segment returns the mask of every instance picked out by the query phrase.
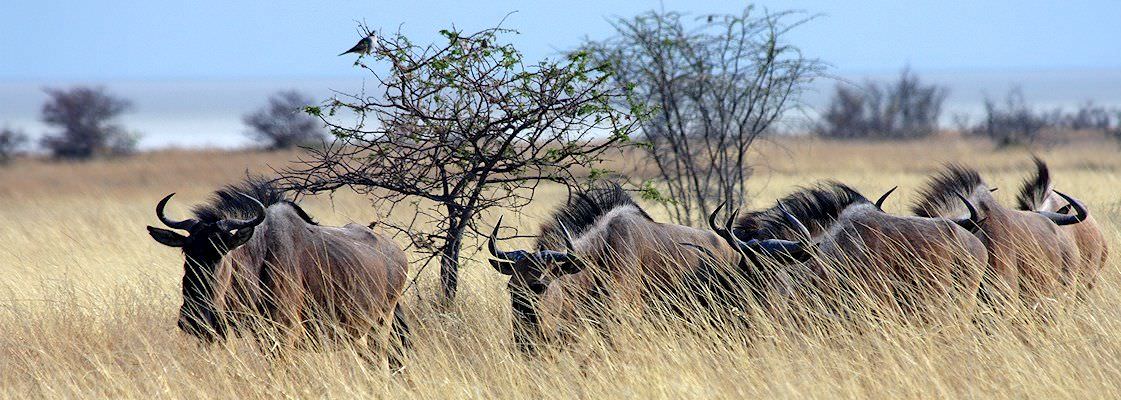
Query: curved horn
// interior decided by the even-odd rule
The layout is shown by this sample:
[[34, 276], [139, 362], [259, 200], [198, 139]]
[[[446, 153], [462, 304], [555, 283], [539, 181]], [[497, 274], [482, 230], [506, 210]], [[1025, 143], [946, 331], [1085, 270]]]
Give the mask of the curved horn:
[[958, 218], [952, 219], [954, 223], [974, 233], [980, 230], [980, 223], [984, 220], [979, 217], [978, 211], [969, 200], [959, 193], [955, 192], [954, 194], [960, 199], [969, 211], [969, 216], [965, 218]]
[[752, 256], [750, 251], [746, 250], [750, 247], [744, 242], [735, 236], [733, 232], [732, 223], [738, 215], [740, 209], [736, 209], [728, 219], [726, 220], [723, 228], [717, 230], [718, 235], [724, 239], [736, 252], [740, 253], [742, 259], [751, 259], [753, 263], [758, 263], [754, 256]]
[[224, 219], [218, 222], [217, 224], [219, 228], [228, 231], [248, 228], [257, 226], [264, 221], [266, 212], [264, 205], [255, 198], [246, 194], [238, 191], [237, 194], [244, 197], [252, 202], [256, 211], [256, 215], [254, 218], [246, 220], [242, 219]]
[[164, 212], [166, 205], [170, 198], [176, 194], [174, 193], [169, 194], [159, 201], [156, 207], [156, 214], [159, 220], [165, 225], [171, 228], [185, 230], [189, 230], [199, 222], [195, 219], [188, 219], [180, 221], [174, 221], [167, 218]]
[[562, 231], [563, 240], [565, 247], [566, 251], [572, 252], [574, 248], [571, 235], [564, 223], [558, 221], [559, 224]]
[[1075, 214], [1074, 216], [1047, 211], [1037, 211], [1037, 213], [1049, 218], [1051, 221], [1060, 226], [1074, 224], [1081, 222], [1088, 217], [1088, 212], [1083, 204], [1078, 200], [1054, 189], [1054, 192], [1060, 196], [1068, 202], [1070, 207], [1074, 208]]
[[875, 203], [875, 206], [883, 212], [882, 205], [886, 200], [894, 191], [898, 189], [898, 186], [894, 186], [894, 187], [887, 191], [878, 198]]
[[559, 223], [562, 230], [565, 247], [565, 251], [563, 259], [565, 263], [562, 267], [562, 272], [569, 273], [576, 273], [581, 271], [589, 265], [580, 257], [574, 254], [575, 250], [571, 235], [566, 226], [561, 221]]
[[[808, 249], [808, 245], [804, 242], [779, 239], [766, 239], [762, 240], [753, 240], [746, 243], [755, 251], [773, 258], [790, 261], [800, 262], [805, 261], [812, 257], [811, 253]], [[787, 221], [798, 233], [804, 237], [806, 241], [812, 241], [812, 237], [807, 227], [792, 214], [787, 209], [784, 203], [779, 202], [780, 210]]]
[[810, 232], [806, 226], [792, 214], [789, 211], [782, 202], [779, 202], [780, 210], [789, 225], [790, 224], [801, 235], [808, 241], [812, 241], [812, 236]]
[[512, 262], [504, 251], [499, 250], [496, 237], [501, 225], [503, 216], [500, 216], [491, 233], [488, 239], [488, 248], [492, 257], [505, 262]]
[[740, 208], [736, 208], [729, 216], [726, 220], [724, 226], [725, 234], [732, 237], [735, 237], [734, 230], [734, 226], [735, 222], [738, 218], [741, 210]]
[[723, 209], [727, 202], [726, 201], [719, 204], [717, 208], [711, 213], [709, 215], [708, 222], [711, 229], [723, 238], [726, 236], [727, 231], [717, 225], [716, 221], [718, 213]]
[[[752, 239], [746, 242], [732, 235], [742, 255], [757, 253], [780, 260], [801, 262], [810, 258], [811, 254], [801, 242], [779, 239]], [[810, 235], [808, 229], [794, 216], [788, 211], [783, 203], [779, 202], [780, 210], [789, 224], [808, 240], [810, 240]], [[751, 260], [758, 265], [760, 261], [752, 255]], [[733, 215], [738, 215], [738, 208]]]
[[497, 240], [496, 236], [501, 226], [502, 216], [500, 216], [491, 233], [488, 239], [488, 248], [492, 258], [488, 260], [493, 268], [500, 273], [506, 275], [511, 275], [513, 272], [513, 265], [515, 262], [507, 253], [498, 249]]

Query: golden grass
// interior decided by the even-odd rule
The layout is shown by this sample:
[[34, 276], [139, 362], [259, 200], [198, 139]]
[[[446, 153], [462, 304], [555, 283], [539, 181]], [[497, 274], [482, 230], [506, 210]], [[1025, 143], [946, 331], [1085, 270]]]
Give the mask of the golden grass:
[[[613, 346], [589, 339], [538, 360], [519, 355], [510, 344], [509, 306], [504, 279], [480, 261], [466, 264], [457, 307], [439, 313], [411, 291], [405, 301], [414, 311], [414, 350], [406, 375], [389, 378], [367, 367], [350, 351], [296, 353], [280, 364], [258, 354], [246, 340], [233, 340], [226, 346], [201, 347], [175, 329], [182, 255], [149, 239], [143, 226], [155, 223], [153, 204], [167, 192], [179, 192], [168, 212], [179, 216], [218, 186], [240, 179], [247, 172], [268, 172], [296, 156], [292, 153], [164, 152], [83, 165], [21, 160], [0, 173], [0, 397], [224, 398], [241, 397], [570, 398], [723, 398], [766, 397], [827, 398], [845, 397], [914, 398], [948, 397], [1041, 398], [1121, 398], [1121, 283], [1116, 269], [1121, 216], [1121, 158], [1113, 143], [1075, 143], [1039, 153], [1051, 163], [1058, 187], [1083, 199], [1104, 225], [1115, 255], [1088, 303], [1064, 313], [1051, 323], [999, 328], [983, 335], [967, 321], [938, 329], [887, 323], [877, 326], [829, 326], [803, 330], [779, 325], [757, 327], [748, 342], [733, 332], [696, 330], [680, 323], [620, 314], [629, 324], [613, 329]], [[802, 139], [760, 144], [753, 206], [762, 206], [797, 187], [826, 177], [849, 183], [872, 197], [897, 184], [901, 195], [888, 201], [887, 211], [902, 213], [927, 174], [941, 162], [958, 161], [978, 167], [1008, 205], [1030, 165], [1027, 151], [995, 151], [983, 143], [945, 139], [903, 143], [840, 143]], [[376, 215], [365, 198], [341, 193], [333, 198], [307, 198], [302, 204], [323, 223], [370, 222]], [[550, 186], [516, 223], [531, 231], [564, 195]], [[433, 293], [431, 268], [422, 279], [420, 296]], [[660, 208], [649, 206], [657, 219], [665, 216]]]

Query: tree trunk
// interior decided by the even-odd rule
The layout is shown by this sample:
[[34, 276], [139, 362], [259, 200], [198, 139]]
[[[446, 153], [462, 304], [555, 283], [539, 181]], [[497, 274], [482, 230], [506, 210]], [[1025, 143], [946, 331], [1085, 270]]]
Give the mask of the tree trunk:
[[463, 235], [467, 227], [467, 223], [465, 219], [452, 216], [448, 230], [445, 237], [445, 242], [441, 249], [440, 267], [440, 289], [439, 298], [442, 305], [446, 306], [450, 306], [454, 300], [457, 292], [458, 284], [458, 275], [459, 259], [461, 250]]
[[441, 302], [445, 305], [450, 305], [454, 300], [457, 291], [458, 283], [458, 276], [459, 258], [462, 234], [462, 229], [456, 232], [449, 232], [448, 241], [441, 251], [440, 286], [440, 296]]

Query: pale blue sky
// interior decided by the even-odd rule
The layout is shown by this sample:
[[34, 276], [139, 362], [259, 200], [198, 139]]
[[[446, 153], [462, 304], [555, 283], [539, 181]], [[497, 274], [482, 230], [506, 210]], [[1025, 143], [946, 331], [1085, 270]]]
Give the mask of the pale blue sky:
[[[385, 30], [401, 29], [421, 43], [434, 38], [436, 30], [452, 25], [471, 31], [491, 26], [513, 10], [505, 25], [522, 33], [511, 39], [532, 59], [553, 55], [557, 50], [573, 48], [583, 37], [602, 38], [612, 33], [607, 16], [631, 16], [656, 7], [699, 14], [739, 12], [747, 2], [564, 0], [534, 2], [497, 0], [320, 2], [316, 1], [134, 1], [0, 0], [0, 126], [11, 126], [37, 136], [50, 129], [39, 121], [40, 105], [47, 99], [42, 88], [84, 84], [103, 85], [115, 94], [134, 100], [135, 110], [121, 117], [123, 125], [142, 133], [141, 147], [188, 146], [236, 146], [246, 144], [241, 116], [262, 105], [271, 92], [294, 87], [322, 100], [336, 90], [352, 93], [363, 86], [366, 75], [352, 66], [353, 58], [335, 56], [357, 41], [356, 19]], [[803, 10], [819, 17], [793, 32], [788, 41], [834, 66], [830, 72], [847, 80], [888, 79], [908, 63], [926, 79], [951, 89], [946, 114], [977, 111], [984, 94], [1000, 95], [1012, 85], [1022, 85], [1029, 102], [1044, 107], [1069, 106], [1090, 99], [1121, 107], [1121, 1], [872, 1], [775, 0], [754, 2], [761, 10]], [[803, 100], [812, 107], [824, 105], [834, 82], [821, 79]]]
[[[452, 23], [471, 30], [495, 23], [510, 11], [519, 11], [508, 19], [508, 25], [523, 32], [515, 41], [532, 57], [548, 55], [555, 49], [572, 47], [585, 35], [599, 38], [610, 32], [604, 16], [629, 15], [657, 7], [698, 13], [735, 11], [747, 2], [569, 0], [533, 2], [505, 1], [352, 1], [328, 3], [313, 1], [111, 1], [3, 0], [0, 6], [0, 80], [106, 80], [292, 77], [335, 77], [351, 75], [350, 59], [334, 56], [356, 40], [354, 20], [364, 20], [372, 26], [393, 29], [402, 24], [406, 33], [427, 35]], [[841, 72], [894, 70], [908, 62], [919, 70], [1023, 70], [1121, 67], [1121, 1], [857, 1], [755, 1], [756, 5], [773, 9], [801, 9], [824, 15], [796, 32], [791, 39], [808, 53], [832, 63]]]

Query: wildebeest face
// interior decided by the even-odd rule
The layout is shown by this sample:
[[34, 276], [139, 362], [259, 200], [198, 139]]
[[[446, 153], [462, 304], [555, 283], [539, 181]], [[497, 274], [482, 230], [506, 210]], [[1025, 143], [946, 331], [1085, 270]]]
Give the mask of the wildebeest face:
[[174, 193], [161, 200], [157, 206], [157, 216], [168, 227], [187, 231], [188, 235], [184, 236], [174, 231], [148, 226], [148, 230], [153, 239], [162, 244], [182, 249], [185, 257], [182, 285], [183, 303], [180, 308], [178, 326], [181, 330], [206, 342], [210, 342], [225, 335], [225, 326], [215, 311], [213, 303], [215, 270], [224, 255], [233, 249], [247, 242], [252, 236], [254, 229], [264, 220], [265, 212], [263, 205], [255, 199], [243, 194], [258, 206], [257, 215], [251, 220], [225, 219], [214, 222], [207, 222], [190, 219], [179, 221], [169, 220], [164, 214], [164, 207]]
[[510, 276], [508, 286], [511, 291], [526, 290], [536, 294], [542, 294], [553, 280], [562, 276], [580, 272], [586, 267], [585, 263], [571, 252], [572, 248], [571, 240], [565, 231], [566, 251], [543, 250], [532, 253], [524, 250], [504, 251], [498, 249], [496, 236], [501, 223], [501, 218], [489, 237], [488, 246], [492, 257], [490, 263], [495, 270], [504, 275]]

